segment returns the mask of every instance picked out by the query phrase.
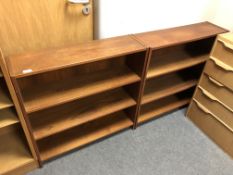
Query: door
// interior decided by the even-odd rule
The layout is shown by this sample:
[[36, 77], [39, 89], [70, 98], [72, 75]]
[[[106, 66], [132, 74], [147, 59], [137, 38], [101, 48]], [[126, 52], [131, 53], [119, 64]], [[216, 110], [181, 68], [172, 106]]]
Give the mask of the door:
[[[91, 40], [93, 39], [93, 0], [86, 0], [85, 4], [77, 3], [80, 0], [72, 0], [76, 3], [71, 3], [70, 0], [2, 0], [0, 4], [0, 47], [2, 50], [4, 55], [6, 56], [44, 49], [54, 47], [58, 47], [66, 45], [70, 45]], [[83, 8], [89, 8], [88, 12], [84, 9], [83, 13]]]

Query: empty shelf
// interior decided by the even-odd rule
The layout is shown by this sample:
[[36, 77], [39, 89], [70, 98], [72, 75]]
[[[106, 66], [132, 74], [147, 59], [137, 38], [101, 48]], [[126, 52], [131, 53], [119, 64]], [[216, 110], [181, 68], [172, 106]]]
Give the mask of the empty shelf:
[[23, 135], [18, 129], [14, 129], [9, 132], [4, 134], [0, 134], [0, 138], [1, 142], [0, 147], [0, 174], [8, 173], [15, 170], [16, 172], [17, 170], [17, 168], [29, 167], [32, 163], [32, 165], [35, 164], [36, 166], [36, 163], [30, 154], [25, 141], [24, 143], [24, 139], [21, 137], [21, 133]]
[[150, 103], [146, 104], [142, 106], [141, 113], [138, 119], [138, 122], [141, 123], [157, 117], [161, 116], [161, 115], [176, 109], [183, 106], [187, 105], [190, 101], [190, 97], [180, 98], [175, 95], [174, 95], [167, 97], [163, 99]]
[[13, 125], [17, 123], [19, 123], [19, 121], [16, 114], [14, 110], [10, 108], [6, 108], [8, 109], [4, 109], [0, 110], [0, 129], [8, 126]]
[[8, 108], [13, 106], [13, 104], [11, 100], [10, 101], [9, 93], [8, 93], [6, 88], [4, 84], [3, 83], [2, 81], [0, 84], [0, 110], [3, 109]]
[[29, 113], [37, 111], [54, 106], [68, 102], [81, 98], [99, 93], [104, 91], [109, 90], [126, 85], [139, 81], [140, 81], [140, 77], [129, 69], [128, 67], [122, 66], [115, 70], [114, 69], [110, 70], [104, 70], [100, 72], [88, 75], [84, 75], [77, 78], [68, 78], [63, 82], [57, 82], [28, 89], [23, 90], [23, 95], [25, 108], [27, 113]]
[[52, 136], [38, 142], [41, 155], [41, 161], [45, 161], [54, 157], [62, 154], [67, 152], [71, 150], [85, 145], [104, 137], [122, 130], [128, 128], [133, 125], [133, 122], [122, 112], [118, 112], [113, 115], [107, 116], [94, 122], [89, 123], [78, 127], [57, 135]]
[[36, 140], [41, 139], [77, 126], [97, 119], [115, 112], [120, 111], [137, 104], [124, 90], [120, 89], [113, 90], [83, 99], [70, 103], [50, 109], [43, 111], [31, 114], [30, 118], [32, 126], [34, 132], [34, 136]]
[[[178, 52], [175, 59], [171, 58], [173, 57], [165, 56], [164, 58], [154, 59], [157, 57], [152, 57], [151, 60], [150, 66], [147, 74], [147, 78], [151, 78], [166, 74], [180, 70], [197, 65], [205, 62], [208, 58], [208, 54], [201, 55], [197, 56], [192, 56], [187, 53], [183, 52]], [[176, 54], [175, 52], [174, 55]]]
[[189, 73], [187, 74], [180, 74], [174, 73], [166, 75], [152, 79], [148, 80], [146, 84], [144, 95], [142, 99], [142, 104], [145, 104], [165, 97], [171, 95], [188, 89], [197, 85], [197, 79], [191, 75], [187, 75], [194, 72], [187, 72]]

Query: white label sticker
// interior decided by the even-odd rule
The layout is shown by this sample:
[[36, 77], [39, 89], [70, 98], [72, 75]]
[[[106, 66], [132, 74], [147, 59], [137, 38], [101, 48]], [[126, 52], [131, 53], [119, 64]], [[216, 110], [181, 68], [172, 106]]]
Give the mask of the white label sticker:
[[25, 69], [27, 70], [23, 70], [23, 74], [31, 73], [32, 71], [32, 69]]
[[89, 0], [67, 0], [71, 3], [89, 3]]

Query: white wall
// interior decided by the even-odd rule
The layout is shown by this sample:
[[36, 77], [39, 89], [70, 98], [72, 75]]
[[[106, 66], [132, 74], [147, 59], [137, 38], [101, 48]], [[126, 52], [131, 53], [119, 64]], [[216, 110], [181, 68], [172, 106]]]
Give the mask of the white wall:
[[217, 7], [214, 15], [210, 21], [211, 21], [215, 23], [232, 31], [233, 29], [233, 0], [216, 0], [218, 1], [217, 5], [219, 6]]
[[[233, 13], [231, 9], [229, 9], [233, 7], [233, 1], [231, 0], [163, 0], [95, 0], [96, 12], [95, 21], [96, 19], [96, 30], [95, 32], [96, 38], [104, 38], [121, 35], [142, 32], [159, 29], [194, 23], [208, 20], [215, 23], [223, 26], [229, 28], [233, 29], [233, 23], [230, 24], [233, 18]], [[226, 15], [230, 16], [226, 20]], [[223, 1], [229, 4], [223, 3]]]

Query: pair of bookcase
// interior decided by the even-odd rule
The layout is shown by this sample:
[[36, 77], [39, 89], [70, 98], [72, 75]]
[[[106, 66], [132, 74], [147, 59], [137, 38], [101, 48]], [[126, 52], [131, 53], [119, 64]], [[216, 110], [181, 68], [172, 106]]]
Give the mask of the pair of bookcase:
[[132, 127], [136, 128], [140, 124], [168, 112], [188, 104], [191, 98], [193, 91], [202, 72], [203, 65], [207, 59], [217, 34], [226, 32], [226, 30], [207, 22], [170, 29], [94, 41], [74, 46], [60, 48], [4, 58], [6, 70], [10, 73], [7, 75], [14, 87], [21, 112], [32, 135], [32, 139], [39, 161], [44, 162], [69, 151], [81, 147], [99, 139], [125, 129]]

